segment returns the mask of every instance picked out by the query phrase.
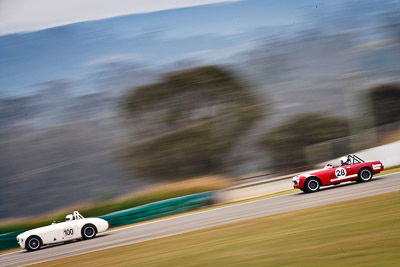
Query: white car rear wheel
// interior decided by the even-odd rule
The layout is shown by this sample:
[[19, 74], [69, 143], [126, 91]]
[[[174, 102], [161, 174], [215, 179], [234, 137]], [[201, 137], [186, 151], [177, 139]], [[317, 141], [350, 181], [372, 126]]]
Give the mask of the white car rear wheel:
[[95, 237], [97, 232], [97, 230], [95, 226], [90, 224], [86, 225], [82, 228], [82, 238], [85, 239], [90, 239]]

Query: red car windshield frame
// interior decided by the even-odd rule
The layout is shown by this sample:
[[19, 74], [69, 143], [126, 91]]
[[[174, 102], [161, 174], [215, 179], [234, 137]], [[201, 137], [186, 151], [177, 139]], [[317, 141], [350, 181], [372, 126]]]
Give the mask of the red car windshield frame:
[[355, 155], [348, 155], [349, 158], [353, 158], [353, 163], [351, 164], [364, 163], [362, 162], [366, 162]]

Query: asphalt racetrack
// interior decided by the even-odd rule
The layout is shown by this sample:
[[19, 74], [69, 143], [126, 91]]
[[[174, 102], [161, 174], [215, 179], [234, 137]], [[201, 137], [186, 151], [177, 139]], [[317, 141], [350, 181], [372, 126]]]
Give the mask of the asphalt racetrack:
[[353, 183], [355, 182], [344, 183], [338, 186], [334, 186], [323, 188], [318, 192], [310, 194], [305, 194], [300, 191], [295, 193], [226, 206], [182, 215], [170, 218], [144, 223], [110, 231], [99, 235], [95, 239], [75, 242], [47, 247], [35, 252], [18, 251], [2, 255], [0, 255], [0, 266], [18, 266], [31, 264], [75, 255], [122, 245], [135, 243], [191, 231], [237, 221], [276, 214], [343, 201], [365, 197], [395, 191], [400, 191], [400, 173], [394, 173], [375, 177], [370, 182], [364, 183]]

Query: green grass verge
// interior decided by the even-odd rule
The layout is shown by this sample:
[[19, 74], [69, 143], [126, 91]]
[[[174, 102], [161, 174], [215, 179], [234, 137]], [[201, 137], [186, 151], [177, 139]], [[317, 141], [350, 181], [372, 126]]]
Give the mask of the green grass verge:
[[400, 196], [399, 191], [387, 194], [292, 212], [234, 223], [178, 235], [70, 257], [43, 263], [39, 266], [73, 266], [77, 265], [94, 266], [247, 266], [397, 266], [400, 261]]
[[72, 212], [72, 210], [79, 210], [82, 215], [86, 217], [95, 217], [107, 214], [112, 212], [134, 207], [154, 202], [197, 193], [218, 190], [233, 184], [227, 178], [211, 176], [209, 177], [202, 177], [184, 181], [172, 183], [155, 187], [144, 192], [121, 199], [102, 203], [95, 203], [84, 206], [78, 206], [68, 210], [29, 220], [7, 222], [0, 225], [0, 234], [14, 231], [31, 229], [43, 226], [48, 225], [54, 220], [61, 221], [65, 221], [65, 215]]

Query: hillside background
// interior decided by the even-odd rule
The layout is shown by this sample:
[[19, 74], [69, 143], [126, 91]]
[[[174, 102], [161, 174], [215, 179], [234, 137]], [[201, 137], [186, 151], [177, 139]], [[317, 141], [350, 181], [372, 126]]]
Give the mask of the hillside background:
[[[111, 18], [56, 27], [38, 31], [0, 36], [0, 219], [41, 214], [78, 204], [104, 201], [142, 190], [155, 184], [211, 173], [220, 173], [233, 178], [246, 174], [279, 170], [311, 164], [376, 144], [398, 140], [399, 119], [400, 27], [399, 4], [395, 1], [300, 1], [270, 1], [248, 0]], [[189, 149], [188, 135], [197, 143], [211, 140], [204, 151], [202, 165], [195, 161], [164, 162], [156, 156], [182, 152]], [[148, 96], [138, 91], [173, 92], [173, 96], [157, 95], [136, 113], [125, 106], [128, 99], [135, 101]], [[202, 82], [220, 71], [227, 75], [223, 86]], [[157, 122], [162, 110], [173, 112], [169, 121]], [[199, 69], [211, 66], [215, 71], [204, 75], [194, 79]], [[176, 169], [173, 164], [190, 167], [166, 175], [165, 166]], [[196, 124], [208, 127], [205, 135], [198, 127], [192, 132], [182, 131]], [[237, 122], [249, 109], [254, 109], [246, 124]], [[179, 86], [174, 83], [174, 74], [181, 74], [184, 82]], [[234, 120], [218, 119], [225, 114], [234, 114]], [[205, 88], [212, 88], [200, 96], [187, 91], [199, 92]], [[172, 136], [167, 147], [162, 142], [164, 136]], [[316, 146], [330, 140], [333, 147]], [[189, 145], [194, 152], [184, 159], [189, 158], [200, 149]], [[322, 137], [308, 139], [307, 134]], [[161, 169], [157, 172], [147, 171], [156, 167]], [[179, 145], [183, 146], [179, 152], [173, 150]], [[316, 127], [301, 128], [302, 124]], [[218, 121], [208, 125], [209, 119]], [[182, 138], [174, 138], [183, 132]], [[360, 144], [356, 140], [368, 140]]]

